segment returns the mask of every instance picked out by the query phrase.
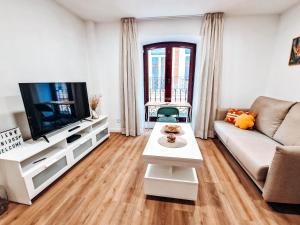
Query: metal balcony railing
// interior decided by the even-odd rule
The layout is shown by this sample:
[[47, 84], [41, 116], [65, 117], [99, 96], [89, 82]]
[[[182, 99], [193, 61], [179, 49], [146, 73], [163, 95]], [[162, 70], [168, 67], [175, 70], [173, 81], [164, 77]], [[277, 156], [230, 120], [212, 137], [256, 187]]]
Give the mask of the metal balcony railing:
[[[165, 79], [163, 78], [157, 77], [153, 77], [149, 79], [149, 101], [152, 102], [165, 102]], [[171, 102], [187, 102], [188, 98], [188, 80], [183, 79], [179, 78], [175, 78], [172, 85]], [[156, 117], [157, 115], [157, 110], [160, 108], [155, 106], [150, 106], [148, 109], [148, 116], [151, 117]], [[178, 108], [180, 112], [180, 117], [187, 117], [188, 115], [188, 109], [183, 107], [178, 107]]]
[[[149, 101], [154, 102], [164, 102], [165, 100], [165, 82], [164, 78], [159, 78], [153, 77], [149, 79]], [[178, 78], [174, 80], [172, 86], [171, 101], [174, 102], [187, 102], [188, 94], [188, 80]]]

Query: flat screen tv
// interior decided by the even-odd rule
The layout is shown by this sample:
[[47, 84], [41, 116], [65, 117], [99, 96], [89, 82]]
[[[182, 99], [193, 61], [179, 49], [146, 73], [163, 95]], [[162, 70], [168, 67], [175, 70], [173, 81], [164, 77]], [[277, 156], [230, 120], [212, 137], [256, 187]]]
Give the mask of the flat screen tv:
[[86, 118], [90, 116], [90, 113], [86, 82], [75, 82], [71, 83], [67, 82], [68, 83], [20, 83], [19, 85], [31, 133], [32, 138], [35, 140], [53, 131]]

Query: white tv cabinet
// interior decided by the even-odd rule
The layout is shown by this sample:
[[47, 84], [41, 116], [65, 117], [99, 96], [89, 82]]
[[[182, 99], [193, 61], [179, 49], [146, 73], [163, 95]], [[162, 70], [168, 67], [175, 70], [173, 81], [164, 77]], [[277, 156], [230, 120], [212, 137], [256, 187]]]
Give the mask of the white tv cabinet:
[[[98, 119], [90, 121], [79, 122], [66, 127], [51, 135], [47, 136], [50, 143], [48, 143], [42, 139], [35, 141], [31, 140], [27, 141], [20, 147], [10, 151], [0, 156], [0, 167], [4, 182], [8, 195], [10, 201], [31, 205], [32, 204], [31, 200], [38, 194], [68, 170], [81, 159], [90, 152], [97, 146], [109, 137], [108, 124], [108, 120], [107, 116], [102, 116]], [[82, 137], [71, 143], [67, 143], [67, 138], [74, 134], [81, 134]], [[69, 130], [79, 125], [77, 129], [71, 131]]]

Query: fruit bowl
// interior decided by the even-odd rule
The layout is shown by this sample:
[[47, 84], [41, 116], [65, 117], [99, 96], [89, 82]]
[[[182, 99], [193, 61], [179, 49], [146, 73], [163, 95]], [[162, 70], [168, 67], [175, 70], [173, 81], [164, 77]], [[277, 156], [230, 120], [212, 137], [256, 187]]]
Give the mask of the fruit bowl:
[[170, 142], [167, 137], [168, 136], [163, 136], [159, 138], [157, 139], [159, 140], [157, 140], [160, 145], [167, 148], [168, 149], [178, 148], [182, 148], [186, 146], [187, 144], [187, 142], [185, 138], [178, 136], [176, 138], [174, 141], [175, 142]]
[[167, 133], [180, 133], [181, 131], [181, 127], [180, 125], [172, 124], [168, 124], [164, 126], [164, 131]]

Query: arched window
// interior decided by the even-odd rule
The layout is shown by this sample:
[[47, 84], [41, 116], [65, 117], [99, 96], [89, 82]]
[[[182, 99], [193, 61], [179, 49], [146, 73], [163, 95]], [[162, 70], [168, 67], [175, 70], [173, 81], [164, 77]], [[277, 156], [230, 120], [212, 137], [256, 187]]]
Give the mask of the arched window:
[[[186, 102], [192, 105], [193, 95], [193, 89], [195, 65], [196, 44], [183, 42], [162, 42], [158, 43], [155, 43], [143, 46], [144, 52], [144, 100], [145, 104], [151, 102], [163, 103], [164, 102]], [[150, 117], [150, 121], [155, 119], [157, 107], [149, 107], [145, 109], [148, 117]], [[188, 113], [187, 108], [180, 109], [181, 117], [187, 117]]]

